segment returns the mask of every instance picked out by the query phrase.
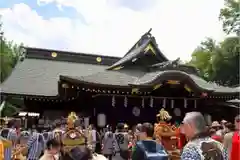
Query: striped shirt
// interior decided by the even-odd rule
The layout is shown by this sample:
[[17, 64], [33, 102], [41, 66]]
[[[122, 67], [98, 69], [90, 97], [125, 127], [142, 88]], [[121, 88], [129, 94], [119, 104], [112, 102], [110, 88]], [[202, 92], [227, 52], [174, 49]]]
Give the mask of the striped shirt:
[[35, 160], [39, 159], [40, 156], [44, 149], [44, 140], [43, 136], [39, 133], [36, 132], [32, 134], [32, 135], [29, 139], [27, 145], [28, 149], [27, 160]]
[[16, 142], [18, 138], [16, 130], [11, 128], [6, 128], [1, 131], [1, 136], [7, 140], [11, 141], [13, 145], [12, 146], [5, 149], [4, 152], [4, 157], [6, 160], [10, 160], [11, 159], [12, 151], [13, 147], [15, 147]]
[[44, 140], [44, 149], [46, 149], [46, 145], [47, 141], [48, 141], [54, 138], [53, 133], [51, 132], [44, 132], [42, 133]]

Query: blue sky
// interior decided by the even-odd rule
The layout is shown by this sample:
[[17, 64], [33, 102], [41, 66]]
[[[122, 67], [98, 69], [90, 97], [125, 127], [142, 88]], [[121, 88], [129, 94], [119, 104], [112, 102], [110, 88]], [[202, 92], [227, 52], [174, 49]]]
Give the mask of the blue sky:
[[192, 52], [202, 40], [207, 37], [211, 37], [217, 40], [221, 40], [225, 36], [222, 31], [221, 24], [218, 19], [219, 12], [224, 3], [223, 0], [166, 0], [0, 0], [0, 14], [3, 15], [2, 20], [4, 24], [4, 31], [7, 38], [13, 40], [18, 43], [22, 42], [29, 46], [67, 50], [116, 56], [123, 56], [129, 48], [140, 38], [140, 36], [150, 28], [154, 28], [152, 32], [156, 38], [160, 48], [166, 56], [172, 59], [179, 57], [184, 60], [188, 60]]
[[63, 10], [59, 10], [57, 6], [53, 4], [39, 5], [37, 1], [38, 0], [2, 0], [0, 3], [1, 8], [10, 8], [14, 6], [16, 4], [22, 3], [26, 4], [32, 9], [36, 11], [37, 13], [45, 18], [56, 17], [61, 17], [63, 16], [71, 18], [76, 18], [77, 14], [73, 7], [63, 7]]

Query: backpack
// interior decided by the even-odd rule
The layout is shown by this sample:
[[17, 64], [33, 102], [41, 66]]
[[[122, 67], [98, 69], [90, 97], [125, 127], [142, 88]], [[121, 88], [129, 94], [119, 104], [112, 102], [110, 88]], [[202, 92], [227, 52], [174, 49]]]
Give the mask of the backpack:
[[153, 140], [142, 140], [144, 141], [139, 141], [136, 143], [136, 147], [142, 151], [143, 151], [144, 155], [142, 160], [168, 160], [169, 158], [168, 154], [167, 154], [162, 145], [161, 145], [157, 143]]
[[3, 129], [1, 132], [1, 136], [6, 139], [8, 139], [10, 130], [7, 128]]

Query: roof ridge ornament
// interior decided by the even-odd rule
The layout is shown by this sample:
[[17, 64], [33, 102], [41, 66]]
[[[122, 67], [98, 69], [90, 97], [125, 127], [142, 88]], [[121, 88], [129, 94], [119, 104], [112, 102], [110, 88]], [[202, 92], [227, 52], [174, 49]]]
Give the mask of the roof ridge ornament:
[[180, 58], [176, 58], [178, 59], [171, 61], [167, 61], [160, 63], [155, 64], [150, 67], [158, 67], [163, 68], [167, 67], [172, 66], [176, 67], [177, 66], [180, 64]]
[[149, 32], [147, 32], [143, 35], [142, 35], [141, 39], [143, 39], [147, 36], [152, 37], [151, 30], [152, 32], [152, 28], [151, 28], [147, 31]]

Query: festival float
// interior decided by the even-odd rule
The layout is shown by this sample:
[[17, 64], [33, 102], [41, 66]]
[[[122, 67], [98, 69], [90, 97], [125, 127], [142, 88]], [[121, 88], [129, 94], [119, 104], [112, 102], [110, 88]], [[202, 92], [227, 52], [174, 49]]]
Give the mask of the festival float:
[[179, 132], [179, 128], [178, 128], [174, 125], [172, 125], [168, 123], [171, 119], [172, 118], [167, 111], [163, 108], [162, 108], [157, 115], [157, 120], [158, 120], [157, 124], [156, 122], [154, 128], [155, 134], [154, 132], [157, 141], [162, 144], [167, 151], [170, 156], [171, 159], [174, 160], [180, 160], [180, 152], [178, 148]]
[[[79, 119], [75, 112], [71, 112], [68, 117], [67, 120], [67, 131], [63, 134], [62, 141], [64, 149], [64, 152], [68, 154], [65, 154], [71, 156], [67, 158], [73, 159], [71, 154], [70, 151], [75, 148], [79, 148], [81, 150], [85, 148], [86, 150], [86, 148], [90, 149], [91, 152], [92, 150], [92, 154], [91, 156], [93, 160], [107, 160], [104, 156], [99, 154], [93, 153], [92, 138], [92, 130], [90, 126], [85, 131], [85, 133], [78, 129], [79, 128], [75, 125], [77, 120], [79, 120]], [[65, 158], [64, 156], [63, 158]]]
[[62, 137], [62, 141], [64, 148], [65, 151], [69, 151], [73, 148], [76, 147], [80, 147], [84, 146], [85, 147], [87, 143], [87, 138], [80, 130], [79, 131], [75, 125], [76, 121], [79, 119], [75, 112], [71, 112], [67, 118], [67, 127], [66, 131], [63, 135]]

